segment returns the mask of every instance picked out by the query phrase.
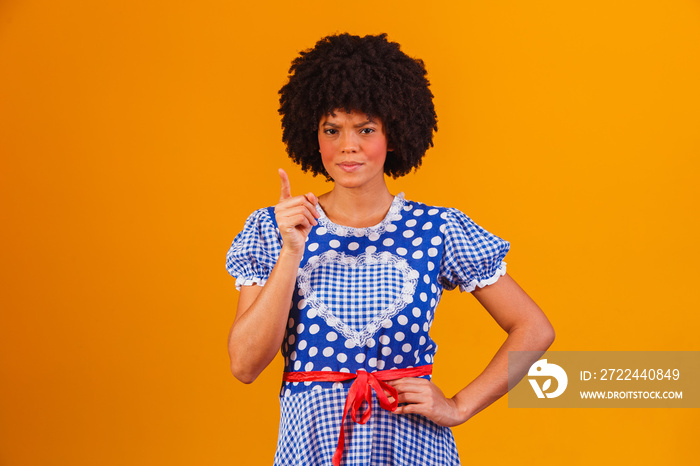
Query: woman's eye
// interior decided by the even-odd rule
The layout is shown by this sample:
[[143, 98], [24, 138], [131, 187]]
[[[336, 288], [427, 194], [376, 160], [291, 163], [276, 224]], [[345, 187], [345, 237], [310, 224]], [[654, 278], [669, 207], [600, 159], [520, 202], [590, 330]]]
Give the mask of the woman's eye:
[[325, 129], [324, 132], [325, 134], [332, 135], [336, 134], [338, 132], [334, 129]]
[[372, 128], [364, 128], [359, 132], [362, 134], [370, 134], [374, 132], [375, 130]]

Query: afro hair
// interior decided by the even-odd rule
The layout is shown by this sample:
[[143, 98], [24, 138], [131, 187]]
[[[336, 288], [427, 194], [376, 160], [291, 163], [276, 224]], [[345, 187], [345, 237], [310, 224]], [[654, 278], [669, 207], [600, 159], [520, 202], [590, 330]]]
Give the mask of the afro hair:
[[406, 174], [420, 166], [425, 153], [433, 144], [433, 131], [437, 131], [437, 119], [423, 61], [411, 58], [401, 51], [398, 43], [387, 41], [387, 34], [360, 36], [345, 34], [325, 36], [311, 49], [302, 52], [292, 63], [289, 73], [289, 81], [280, 90], [280, 113], [282, 117], [283, 139], [289, 155], [305, 172], [310, 170], [314, 176], [321, 174], [330, 180], [319, 153], [318, 126], [322, 117], [335, 110], [360, 111], [371, 117], [378, 117], [383, 122], [389, 146], [392, 150], [388, 152], [384, 168], [385, 173], [395, 178]]

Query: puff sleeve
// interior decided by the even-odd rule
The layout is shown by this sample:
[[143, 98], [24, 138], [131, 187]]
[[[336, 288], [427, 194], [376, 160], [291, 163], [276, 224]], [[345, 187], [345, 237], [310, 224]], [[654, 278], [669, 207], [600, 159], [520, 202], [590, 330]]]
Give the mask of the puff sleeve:
[[500, 277], [506, 273], [506, 264], [503, 260], [510, 247], [508, 242], [492, 234], [478, 225], [462, 212], [456, 209], [447, 209], [443, 216], [445, 222], [441, 229], [443, 233], [444, 249], [440, 269], [440, 279], [444, 288], [450, 291], [458, 286], [462, 292], [471, 292], [477, 287], [482, 287], [495, 283]]
[[226, 269], [230, 275], [236, 278], [236, 289], [240, 290], [242, 286], [255, 284], [264, 285], [279, 257], [281, 246], [281, 238], [278, 231], [271, 208], [264, 208], [253, 212], [246, 221], [243, 229], [235, 238], [226, 255]]

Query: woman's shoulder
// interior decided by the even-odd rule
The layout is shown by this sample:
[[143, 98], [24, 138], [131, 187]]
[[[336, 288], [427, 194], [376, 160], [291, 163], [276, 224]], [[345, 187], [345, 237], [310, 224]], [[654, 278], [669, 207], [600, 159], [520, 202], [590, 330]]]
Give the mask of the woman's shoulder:
[[421, 202], [406, 200], [403, 208], [404, 212], [404, 217], [411, 217], [415, 219], [415, 222], [408, 220], [411, 224], [415, 223], [422, 224], [430, 223], [433, 228], [437, 227], [445, 238], [451, 237], [460, 238], [469, 242], [480, 243], [485, 241], [490, 242], [502, 242], [507, 243], [483, 227], [464, 212], [458, 208], [453, 207], [430, 205]]
[[261, 229], [265, 230], [270, 229], [277, 229], [274, 211], [274, 205], [269, 207], [263, 207], [255, 210], [249, 214], [245, 222], [244, 230], [251, 229]]
[[274, 207], [263, 207], [252, 212], [247, 218], [242, 229], [235, 237], [229, 253], [262, 243], [276, 244], [280, 242], [279, 235], [279, 231], [274, 214]]
[[437, 205], [431, 205], [419, 201], [404, 199], [402, 210], [405, 215], [411, 215], [415, 217], [431, 217], [441, 219], [443, 223], [450, 221], [454, 221], [457, 217], [468, 217], [464, 212], [457, 208], [453, 207]]
[[265, 221], [270, 220], [274, 220], [274, 212], [275, 206], [268, 206], [266, 207], [262, 207], [255, 210], [250, 213], [248, 217], [249, 219], [253, 218]]

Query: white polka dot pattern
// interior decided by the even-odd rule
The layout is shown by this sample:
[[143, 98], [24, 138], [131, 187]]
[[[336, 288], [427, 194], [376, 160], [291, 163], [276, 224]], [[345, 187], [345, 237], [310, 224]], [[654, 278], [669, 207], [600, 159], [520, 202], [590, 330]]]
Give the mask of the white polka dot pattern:
[[[360, 368], [404, 367], [424, 361], [426, 355], [433, 357], [435, 350], [426, 348], [433, 343], [428, 336], [433, 311], [439, 300], [444, 287], [451, 289], [456, 284], [464, 289], [496, 279], [504, 269], [502, 258], [509, 244], [490, 234], [455, 209], [431, 207], [405, 200], [397, 195], [386, 219], [380, 225], [366, 229], [341, 228], [326, 219], [313, 229], [307, 239], [306, 254], [299, 267], [315, 271], [314, 285], [303, 290], [300, 286], [294, 295], [282, 351], [288, 370], [300, 370], [310, 361], [317, 367], [329, 367], [333, 370], [355, 371]], [[274, 220], [274, 209], [261, 209], [250, 216], [227, 255], [227, 270], [245, 285], [252, 280], [266, 281], [281, 244]], [[378, 262], [403, 261], [407, 267], [400, 273], [376, 264], [361, 273], [350, 270], [360, 257], [375, 258]], [[398, 312], [383, 316], [381, 312], [397, 300], [402, 301]], [[319, 301], [331, 303], [334, 311], [326, 314], [320, 306], [311, 304]], [[291, 387], [291, 394], [310, 389], [301, 384]], [[416, 353], [415, 360], [399, 357], [403, 353]], [[414, 282], [413, 290], [403, 286], [406, 281]], [[323, 260], [333, 255], [333, 260]]]
[[[385, 220], [375, 227], [356, 229], [332, 224], [324, 215], [308, 236], [281, 350], [286, 371], [328, 370], [348, 373], [363, 369], [369, 371], [411, 367], [432, 363], [437, 349], [429, 334], [435, 310], [444, 289], [459, 287], [465, 292], [492, 283], [505, 273], [504, 257], [510, 245], [480, 227], [458, 210], [406, 201], [397, 195]], [[321, 409], [324, 400], [345, 392], [349, 382], [283, 382], [280, 392], [283, 408], [276, 464], [329, 464], [337, 440], [339, 420], [344, 402], [343, 396], [337, 408]], [[237, 286], [264, 285], [279, 254], [281, 243], [274, 219], [274, 208], [266, 208], [253, 213], [227, 253], [227, 271], [236, 278]], [[415, 460], [409, 454], [402, 463], [393, 451], [391, 459], [385, 462], [372, 455], [384, 448], [414, 448], [391, 439], [405, 437], [404, 427], [393, 425], [386, 432], [387, 444], [379, 443], [360, 454], [355, 445], [361, 443], [360, 437], [350, 437], [344, 464], [459, 464], [456, 454], [436, 462], [437, 456]], [[299, 434], [297, 449], [295, 425], [303, 424], [316, 433], [324, 421], [335, 431], [329, 437], [329, 448], [304, 443], [310, 437]], [[439, 446], [430, 440], [417, 456], [439, 450]], [[383, 310], [398, 301], [402, 302], [393, 313], [383, 314]], [[376, 261], [361, 271], [356, 267], [360, 260]], [[370, 446], [382, 434], [376, 430], [369, 434]], [[373, 409], [371, 421], [384, 409]], [[387, 419], [406, 419], [410, 417], [390, 415]], [[333, 312], [326, 312], [318, 302], [324, 303]], [[308, 408], [299, 408], [310, 399]], [[451, 440], [448, 451], [455, 446]]]

